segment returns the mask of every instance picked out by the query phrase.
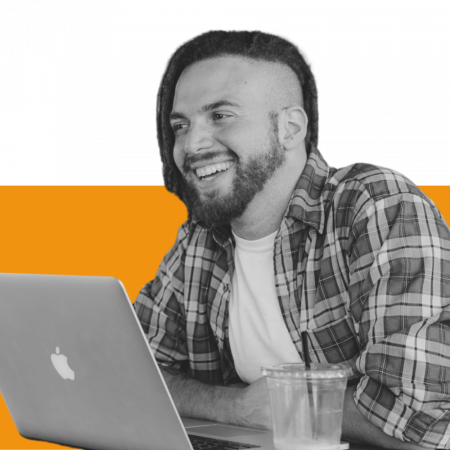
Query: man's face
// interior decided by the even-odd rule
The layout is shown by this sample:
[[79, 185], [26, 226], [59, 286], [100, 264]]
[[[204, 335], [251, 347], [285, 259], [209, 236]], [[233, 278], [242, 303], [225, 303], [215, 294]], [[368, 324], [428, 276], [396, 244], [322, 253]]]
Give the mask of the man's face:
[[186, 180], [187, 205], [194, 218], [202, 221], [208, 226], [228, 223], [241, 216], [256, 194], [262, 190], [267, 181], [284, 161], [284, 153], [278, 144], [276, 117], [271, 116], [267, 88], [267, 78], [264, 74], [264, 63], [253, 62], [243, 58], [227, 56], [195, 63], [184, 71], [177, 84], [170, 124], [175, 133], [174, 160]]

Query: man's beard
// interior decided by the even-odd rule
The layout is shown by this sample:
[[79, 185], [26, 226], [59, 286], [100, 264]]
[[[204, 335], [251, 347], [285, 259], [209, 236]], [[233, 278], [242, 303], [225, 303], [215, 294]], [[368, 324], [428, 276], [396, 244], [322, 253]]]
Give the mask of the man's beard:
[[[241, 164], [235, 157], [235, 174], [232, 184], [231, 192], [223, 195], [216, 189], [203, 195], [200, 194], [194, 182], [188, 178], [185, 178], [185, 202], [192, 218], [207, 228], [229, 224], [242, 215], [257, 193], [261, 191], [277, 169], [282, 166], [285, 160], [284, 150], [278, 143], [276, 134], [272, 129], [268, 151], [248, 158], [247, 162]], [[203, 155], [208, 159], [217, 156], [217, 152], [209, 155]], [[227, 155], [235, 155], [229, 149]]]

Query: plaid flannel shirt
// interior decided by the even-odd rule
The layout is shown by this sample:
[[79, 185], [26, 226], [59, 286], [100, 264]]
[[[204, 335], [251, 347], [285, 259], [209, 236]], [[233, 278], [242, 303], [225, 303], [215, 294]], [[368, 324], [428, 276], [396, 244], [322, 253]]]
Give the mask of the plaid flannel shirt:
[[[310, 345], [310, 359], [314, 361], [349, 364], [359, 379], [354, 397], [359, 412], [387, 434], [404, 441], [411, 441], [427, 447], [450, 448], [450, 232], [437, 208], [414, 184], [397, 172], [365, 164], [357, 164], [341, 169], [329, 168], [317, 149], [312, 149], [282, 221], [275, 240], [273, 257], [276, 288], [281, 313], [293, 342], [302, 358], [301, 332], [307, 330]], [[238, 380], [228, 340], [228, 306], [234, 266], [234, 243], [229, 228], [208, 230], [189, 220], [180, 227], [176, 243], [163, 259], [155, 279], [144, 287], [135, 302], [136, 312], [157, 360], [162, 366], [182, 371], [201, 381], [226, 385]]]

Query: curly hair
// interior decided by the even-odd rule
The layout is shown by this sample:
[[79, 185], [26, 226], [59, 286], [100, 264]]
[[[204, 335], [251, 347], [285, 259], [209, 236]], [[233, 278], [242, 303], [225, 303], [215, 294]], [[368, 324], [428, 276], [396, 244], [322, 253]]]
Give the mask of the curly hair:
[[233, 55], [245, 57], [255, 60], [260, 60], [285, 64], [293, 70], [299, 81], [303, 96], [303, 106], [308, 118], [308, 125], [306, 137], [306, 147], [308, 154], [310, 145], [317, 146], [318, 140], [318, 118], [317, 91], [314, 77], [308, 65], [296, 46], [281, 37], [257, 31], [211, 31], [200, 35], [187, 42], [178, 48], [169, 61], [161, 82], [157, 98], [157, 134], [163, 168], [164, 183], [168, 191], [174, 193], [184, 202], [184, 180], [175, 163], [173, 155], [174, 140], [174, 134], [170, 125], [169, 116], [172, 109], [176, 85], [180, 76], [186, 67], [198, 61], [226, 55]]

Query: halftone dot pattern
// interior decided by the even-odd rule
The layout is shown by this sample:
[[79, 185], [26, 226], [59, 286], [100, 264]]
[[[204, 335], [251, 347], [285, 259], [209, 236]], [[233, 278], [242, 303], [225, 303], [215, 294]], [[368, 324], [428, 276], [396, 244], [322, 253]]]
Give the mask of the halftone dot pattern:
[[131, 3], [111, 0], [64, 2], [56, 0], [25, 1], [3, 0], [0, 5], [0, 184], [5, 185], [162, 185], [163, 181], [156, 135], [156, 94], [169, 57], [183, 42], [209, 30], [260, 30], [285, 37], [299, 47], [316, 77], [319, 95], [319, 148], [332, 166], [343, 167], [356, 162], [367, 162], [402, 171], [418, 185], [448, 185], [450, 126], [450, 59], [448, 55], [450, 6], [448, 1], [379, 0], [375, 2], [290, 0], [260, 1], [256, 9], [252, 3], [235, 0], [219, 3], [197, 0], [194, 5], [178, 0], [163, 4], [138, 0]]
[[61, 74], [60, 87], [61, 91], [60, 122], [59, 180], [61, 184], [121, 184], [122, 175], [116, 170], [125, 160], [117, 145], [116, 118], [116, 77], [114, 47], [114, 39], [115, 17], [114, 2], [67, 2], [60, 10], [61, 38]]
[[59, 102], [58, 79], [58, 71], [59, 59], [58, 48], [60, 40], [57, 25], [57, 8], [53, 2], [17, 2], [5, 0], [0, 7], [0, 95], [0, 184], [59, 184], [58, 175], [58, 106]]

